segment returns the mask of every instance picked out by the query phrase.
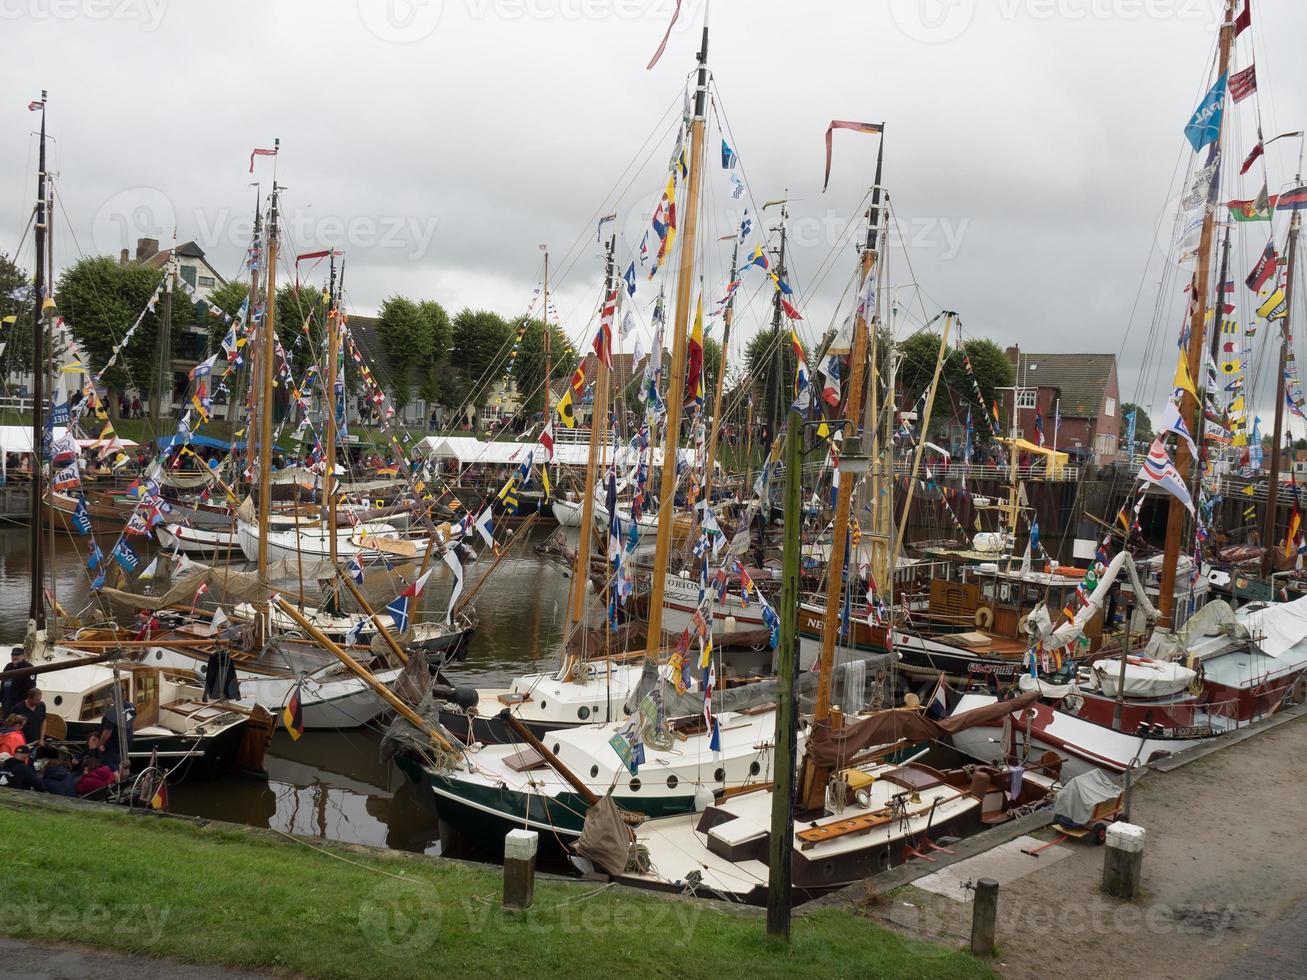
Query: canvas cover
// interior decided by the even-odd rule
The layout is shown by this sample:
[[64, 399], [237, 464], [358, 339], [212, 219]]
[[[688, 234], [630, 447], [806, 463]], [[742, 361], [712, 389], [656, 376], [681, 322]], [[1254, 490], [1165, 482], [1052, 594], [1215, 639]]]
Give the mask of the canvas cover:
[[630, 853], [630, 845], [633, 839], [632, 833], [622, 818], [622, 813], [610, 795], [605, 795], [587, 811], [582, 833], [574, 847], [577, 853], [611, 875], [620, 875], [626, 870]]
[[1088, 823], [1096, 806], [1100, 803], [1115, 799], [1121, 795], [1123, 789], [1101, 770], [1092, 769], [1067, 782], [1057, 793], [1054, 805], [1054, 821], [1066, 827], [1082, 827]]
[[1249, 630], [1258, 648], [1269, 657], [1277, 657], [1307, 638], [1307, 596], [1287, 603], [1274, 603], [1250, 612], [1239, 612], [1237, 619]]

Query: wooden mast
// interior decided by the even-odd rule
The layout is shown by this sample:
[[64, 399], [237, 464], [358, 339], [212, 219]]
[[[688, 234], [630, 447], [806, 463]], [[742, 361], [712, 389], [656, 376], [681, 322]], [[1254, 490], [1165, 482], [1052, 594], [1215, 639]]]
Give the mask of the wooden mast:
[[[733, 318], [734, 292], [732, 290], [723, 314], [723, 335], [721, 345], [721, 356], [716, 378], [711, 422], [706, 457], [706, 467], [704, 497], [707, 507], [712, 508], [712, 489], [717, 449], [721, 425], [721, 410], [731, 329]], [[734, 282], [738, 272], [739, 235], [736, 235], [733, 249], [729, 282]]]
[[[1191, 315], [1188, 345], [1185, 353], [1190, 377], [1201, 377], [1204, 330], [1208, 299], [1211, 260], [1214, 236], [1215, 209], [1208, 203], [1202, 225], [1191, 300]], [[1158, 609], [1159, 625], [1174, 626], [1174, 593], [1181, 539], [1189, 510], [1176, 498], [1171, 496], [1169, 508], [1163, 560], [1160, 577]], [[1217, 79], [1225, 76], [1228, 71], [1234, 35], [1232, 16], [1233, 0], [1223, 2], [1224, 15], [1219, 37]], [[1194, 394], [1186, 390], [1181, 395], [1180, 413], [1192, 433], [1195, 429], [1194, 419], [1201, 408]], [[1182, 480], [1187, 482], [1193, 461], [1187, 443], [1180, 439], [1176, 449], [1175, 464]], [[1215, 145], [1219, 149], [1224, 130], [1226, 113], [1222, 111]], [[1219, 180], [1219, 173], [1212, 179]]]
[[[274, 161], [274, 177], [270, 208], [267, 256], [267, 296], [260, 325], [260, 394], [258, 399], [260, 428], [259, 443], [259, 485], [257, 573], [260, 586], [258, 615], [260, 645], [266, 642], [270, 629], [267, 570], [269, 553], [268, 540], [268, 523], [271, 506], [272, 443], [273, 437], [273, 384], [276, 347], [276, 276], [279, 190], [276, 182]], [[279, 138], [273, 145], [279, 150]]]
[[[822, 630], [822, 645], [818, 667], [818, 686], [814, 711], [814, 725], [829, 725], [834, 653], [839, 627], [840, 600], [844, 584], [845, 556], [854, 479], [847, 477], [840, 481], [836, 502], [827, 580], [827, 588]], [[873, 311], [855, 312], [850, 359], [850, 373], [845, 415], [850, 422], [849, 437], [855, 434], [862, 416], [864, 382], [868, 357], [868, 313]], [[798, 799], [804, 810], [821, 807], [825, 795], [828, 772], [806, 757]], [[866, 279], [875, 274], [874, 237], [876, 233], [875, 204], [869, 214], [868, 245], [861, 258], [862, 277], [859, 283], [859, 297], [866, 296]], [[875, 185], [880, 186], [882, 157], [878, 154]]]
[[[585, 482], [583, 490], [581, 525], [577, 548], [568, 621], [568, 628], [584, 622], [586, 586], [589, 576], [589, 563], [592, 539], [594, 534], [594, 494], [601, 451], [601, 441], [607, 432], [603, 422], [607, 414], [609, 375], [608, 367], [597, 354], [594, 358], [596, 369]], [[616, 289], [613, 281], [615, 240], [613, 235], [607, 247], [604, 287], [604, 308], [616, 301]]]
[[41, 119], [39, 145], [37, 202], [35, 220], [34, 309], [32, 343], [32, 436], [29, 557], [30, 561], [29, 619], [34, 621], [37, 631], [43, 631], [46, 626], [46, 611], [43, 591], [44, 567], [41, 534], [43, 524], [44, 496], [42, 452], [45, 430], [42, 414], [44, 397], [45, 327], [45, 300], [52, 289], [47, 289], [45, 242], [49, 218], [47, 210], [46, 133], [46, 90], [42, 90], [40, 103]]
[[[884, 496], [893, 480], [892, 465], [889, 474], [882, 474], [881, 454], [887, 451], [892, 462], [892, 444], [882, 440], [878, 419], [882, 410], [892, 415], [893, 402], [890, 379], [879, 379], [879, 342], [878, 319], [876, 309], [864, 309], [861, 315], [867, 323], [870, 350], [869, 363], [871, 374], [868, 386], [868, 407], [863, 424], [864, 432], [870, 436], [871, 471], [869, 477], [873, 525], [868, 537], [870, 544], [870, 568], [878, 590], [888, 589], [894, 570], [895, 556], [891, 545], [892, 527], [892, 510]], [[867, 276], [874, 275], [881, 277], [885, 264], [880, 261], [881, 210], [884, 130], [882, 125], [869, 217], [869, 226], [861, 263], [864, 286]], [[882, 382], [888, 387], [884, 406], [879, 403], [879, 387]], [[892, 336], [887, 342], [888, 347], [893, 341]]]
[[[687, 350], [687, 328], [691, 305], [701, 184], [706, 114], [708, 31], [706, 21], [701, 36], [691, 134], [688, 185], [684, 213], [685, 223], [678, 272], [671, 369], [667, 387], [664, 449], [662, 462], [655, 558], [650, 583], [646, 656], [654, 659], [662, 645], [662, 620], [666, 573], [671, 542], [677, 472], [679, 434], [684, 393]], [[652, 351], [651, 356], [660, 357], [661, 351]]]
[[[260, 277], [263, 255], [260, 245], [260, 236], [262, 232], [262, 213], [259, 195], [259, 186], [256, 182], [256, 203], [253, 232], [253, 247], [256, 251], [256, 257], [251, 269], [251, 282], [246, 309], [246, 330], [254, 322], [257, 312], [260, 308]], [[251, 365], [246, 383], [246, 470], [252, 478], [254, 469], [256, 440], [252, 429], [253, 419], [254, 392], [257, 390], [254, 383], [259, 362], [257, 350], [251, 350]], [[233, 484], [241, 481], [234, 478]]]
[[1297, 246], [1302, 211], [1295, 210], [1292, 216], [1288, 238], [1285, 294], [1286, 312], [1281, 324], [1281, 341], [1277, 375], [1277, 390], [1273, 439], [1263, 539], [1264, 550], [1261, 563], [1262, 576], [1268, 579], [1274, 570], [1274, 552], [1277, 548], [1276, 525], [1280, 468], [1280, 456], [1283, 433], [1286, 392], [1285, 367], [1291, 340], [1290, 330]]
[[[336, 275], [334, 249], [329, 257], [330, 267], [330, 280], [328, 309], [326, 319], [327, 333], [327, 374], [323, 403], [326, 409], [324, 453], [325, 457], [322, 480], [322, 504], [325, 509], [329, 548], [329, 559], [333, 567], [338, 565], [336, 498], [336, 457], [337, 425], [336, 416], [337, 408], [336, 389], [340, 343], [339, 311], [336, 296]], [[336, 596], [337, 588], [333, 579], [332, 596]]]

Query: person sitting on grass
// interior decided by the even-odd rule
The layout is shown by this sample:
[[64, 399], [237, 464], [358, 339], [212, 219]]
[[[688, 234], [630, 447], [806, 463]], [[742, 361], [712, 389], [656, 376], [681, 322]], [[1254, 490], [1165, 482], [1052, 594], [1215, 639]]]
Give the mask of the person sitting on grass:
[[44, 782], [31, 765], [30, 747], [24, 744], [15, 747], [13, 754], [0, 752], [0, 786], [15, 789], [29, 789], [38, 792], [46, 792]]

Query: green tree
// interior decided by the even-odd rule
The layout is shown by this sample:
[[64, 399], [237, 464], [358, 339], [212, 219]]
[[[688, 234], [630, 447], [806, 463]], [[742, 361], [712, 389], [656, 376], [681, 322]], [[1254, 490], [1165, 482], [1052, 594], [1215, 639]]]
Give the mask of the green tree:
[[419, 311], [425, 326], [421, 360], [419, 364], [420, 379], [418, 385], [419, 396], [429, 403], [437, 402], [446, 397], [447, 366], [449, 362], [452, 337], [452, 326], [448, 313], [440, 303], [426, 299], [419, 304]]
[[5, 344], [4, 353], [0, 358], [6, 374], [30, 370], [31, 358], [32, 319], [34, 314], [33, 302], [24, 289], [31, 286], [31, 277], [4, 253], [0, 253], [0, 322], [11, 316], [15, 318], [13, 322], [0, 323], [0, 341]]
[[381, 356], [386, 379], [397, 409], [402, 411], [410, 402], [416, 367], [423, 360], [428, 346], [425, 321], [418, 304], [404, 297], [392, 296], [384, 301], [377, 321], [377, 332], [381, 348]]
[[[111, 411], [117, 411], [118, 393], [132, 387], [144, 393], [160, 383], [171, 386], [171, 378], [157, 378], [159, 363], [158, 350], [162, 302], [152, 312], [148, 312], [111, 369], [103, 370], [116, 347], [144, 309], [162, 278], [161, 269], [135, 264], [122, 265], [110, 256], [84, 258], [64, 271], [56, 285], [56, 300], [60, 311], [90, 360], [90, 366], [101, 371]], [[194, 322], [194, 308], [182, 290], [173, 290], [172, 354], [176, 353], [181, 327]]]
[[773, 419], [780, 422], [793, 399], [793, 389], [797, 368], [797, 360], [786, 329], [766, 328], [752, 338], [745, 347], [745, 361], [753, 388], [759, 397], [755, 404], [755, 418], [763, 421]]
[[494, 379], [489, 373], [491, 367], [498, 364], [507, 353], [512, 329], [502, 317], [490, 311], [465, 308], [454, 317], [452, 325], [452, 349], [450, 353], [450, 365], [461, 374], [463, 382], [468, 386], [469, 396], [478, 410], [487, 402]]
[[[226, 281], [212, 290], [208, 301], [199, 303], [196, 307], [213, 307], [232, 317], [238, 316], [241, 306], [249, 292], [249, 283], [239, 281]], [[208, 346], [211, 351], [218, 349], [229, 327], [220, 316], [209, 316], [206, 309], [200, 309], [199, 314], [206, 318], [210, 341]]]
[[[544, 369], [544, 323], [537, 319], [525, 320], [525, 329], [519, 349], [514, 370], [518, 391], [522, 394], [524, 411], [528, 414], [541, 411], [543, 407]], [[551, 378], [556, 379], [569, 377], [574, 367], [574, 358], [567, 354], [568, 339], [559, 327], [553, 326], [550, 333], [551, 341]], [[523, 324], [523, 319], [519, 318], [510, 326], [514, 334]]]
[[[936, 432], [952, 419], [963, 420], [968, 412], [989, 414], [998, 389], [1013, 385], [1014, 368], [1001, 349], [989, 339], [974, 338], [965, 342], [961, 350], [950, 346], [945, 352], [945, 360], [931, 413], [931, 431]], [[922, 332], [910, 337], [900, 345], [897, 376], [904, 392], [903, 408], [915, 406], [930, 388], [939, 354], [940, 333]], [[962, 351], [970, 361], [976, 384], [968, 373]], [[983, 433], [988, 429], [977, 423], [975, 431]], [[983, 401], [975, 396], [978, 383]]]
[[1151, 443], [1155, 436], [1150, 417], [1144, 408], [1132, 402], [1126, 402], [1121, 404], [1121, 427], [1120, 444], [1124, 448], [1128, 429], [1127, 416], [1132, 412], [1136, 412], [1135, 442], [1137, 447], [1142, 444], [1145, 448]]

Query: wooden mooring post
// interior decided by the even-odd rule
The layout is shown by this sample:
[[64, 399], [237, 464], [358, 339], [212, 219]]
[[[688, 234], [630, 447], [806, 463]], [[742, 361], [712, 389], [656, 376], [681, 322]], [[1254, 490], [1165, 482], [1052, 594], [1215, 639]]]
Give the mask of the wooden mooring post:
[[1102, 881], [1102, 891], [1117, 898], [1130, 899], [1137, 897], [1140, 891], [1142, 862], [1146, 832], [1143, 827], [1123, 822], [1116, 822], [1107, 827], [1107, 834]]
[[991, 954], [995, 944], [999, 883], [991, 878], [982, 878], [975, 884], [971, 941], [971, 951], [973, 955], [986, 956]]
[[503, 909], [513, 911], [524, 911], [533, 904], [536, 857], [538, 849], [538, 832], [518, 828], [509, 832], [505, 838], [503, 892]]

